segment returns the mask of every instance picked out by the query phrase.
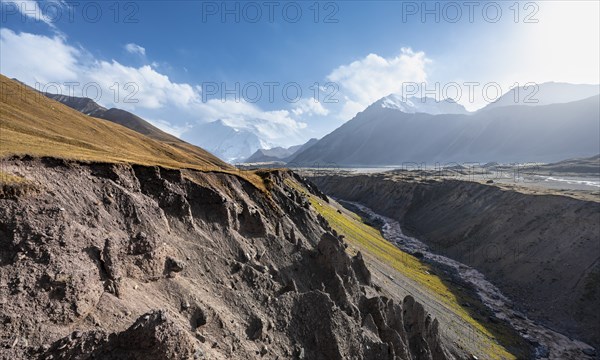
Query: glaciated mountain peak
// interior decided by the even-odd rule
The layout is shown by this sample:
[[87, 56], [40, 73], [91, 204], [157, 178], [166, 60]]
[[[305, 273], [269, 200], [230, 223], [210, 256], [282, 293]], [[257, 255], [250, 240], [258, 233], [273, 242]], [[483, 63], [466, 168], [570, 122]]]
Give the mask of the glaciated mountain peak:
[[405, 113], [425, 113], [433, 115], [446, 114], [467, 114], [468, 112], [464, 107], [450, 98], [440, 101], [430, 97], [425, 97], [421, 98], [417, 97], [406, 97], [396, 94], [392, 94], [383, 98], [376, 103], [380, 103], [381, 107], [398, 110]]

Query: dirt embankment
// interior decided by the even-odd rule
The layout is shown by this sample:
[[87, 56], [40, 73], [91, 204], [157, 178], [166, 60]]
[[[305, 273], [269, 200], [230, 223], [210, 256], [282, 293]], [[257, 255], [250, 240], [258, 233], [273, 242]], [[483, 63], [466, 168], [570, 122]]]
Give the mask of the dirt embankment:
[[362, 203], [378, 213], [399, 220], [405, 232], [424, 241], [435, 251], [478, 269], [507, 295], [530, 317], [558, 331], [569, 334], [598, 347], [600, 343], [600, 316], [597, 311], [600, 306], [600, 203], [553, 195], [535, 195], [503, 190], [495, 186], [456, 180], [432, 180], [398, 179], [379, 174], [346, 176], [341, 175], [319, 176], [311, 178], [324, 192], [338, 198]]
[[264, 172], [269, 195], [234, 175], [173, 170], [155, 167], [73, 162], [48, 158], [38, 159], [26, 157], [1, 160], [2, 171], [22, 180], [9, 186], [23, 190], [1, 192], [0, 202], [0, 358], [15, 359], [222, 359], [445, 359], [464, 358], [441, 342], [437, 324], [411, 296], [399, 302], [380, 295], [372, 284], [371, 275], [360, 255], [348, 257], [342, 242], [299, 192], [285, 185], [285, 179], [302, 182], [290, 172]]

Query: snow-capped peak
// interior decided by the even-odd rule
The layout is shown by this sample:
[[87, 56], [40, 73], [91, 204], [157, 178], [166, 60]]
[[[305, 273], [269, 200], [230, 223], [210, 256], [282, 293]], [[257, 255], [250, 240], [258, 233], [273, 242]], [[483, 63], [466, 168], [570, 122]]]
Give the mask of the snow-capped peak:
[[436, 101], [434, 98], [426, 97], [423, 98], [411, 97], [406, 98], [396, 94], [392, 94], [381, 99], [381, 106], [384, 108], [394, 109], [406, 113], [425, 113], [434, 115], [445, 114], [467, 114], [468, 112], [463, 106], [450, 99], [440, 101]]

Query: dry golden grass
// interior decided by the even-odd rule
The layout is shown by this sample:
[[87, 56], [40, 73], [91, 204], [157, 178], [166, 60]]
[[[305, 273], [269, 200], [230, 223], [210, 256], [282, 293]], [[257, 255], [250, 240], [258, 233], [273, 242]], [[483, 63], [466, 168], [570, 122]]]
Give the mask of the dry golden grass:
[[21, 184], [28, 182], [25, 178], [10, 174], [3, 171], [0, 171], [0, 185]]
[[161, 166], [171, 168], [185, 168], [208, 172], [225, 172], [244, 178], [262, 190], [264, 186], [261, 178], [252, 172], [240, 171], [200, 148], [183, 142], [164, 142], [152, 139], [139, 133], [112, 122], [87, 116], [56, 101], [50, 99], [35, 91], [0, 74], [0, 157], [19, 155], [46, 156], [92, 162], [96, 161]]
[[13, 175], [3, 171], [0, 171], [0, 199], [16, 197], [17, 196], [21, 196], [24, 194], [34, 192], [38, 187], [32, 182], [20, 176]]

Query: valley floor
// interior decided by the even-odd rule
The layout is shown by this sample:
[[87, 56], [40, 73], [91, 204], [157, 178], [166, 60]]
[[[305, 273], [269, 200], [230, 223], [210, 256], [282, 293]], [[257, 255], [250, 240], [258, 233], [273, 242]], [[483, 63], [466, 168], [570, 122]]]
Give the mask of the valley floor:
[[[600, 206], [597, 191], [571, 189], [563, 191], [541, 186], [508, 184], [495, 182], [491, 184], [475, 179], [467, 180], [422, 178], [422, 174], [398, 172], [359, 174], [336, 171], [328, 174], [321, 171], [310, 177], [323, 191], [340, 199], [361, 203], [388, 217], [398, 221], [413, 236], [423, 239], [429, 251], [456, 259], [481, 271], [510, 298], [515, 301], [514, 307], [519, 317], [533, 319], [532, 325], [543, 324], [553, 330], [534, 332], [525, 336], [535, 347], [544, 342], [553, 346], [550, 358], [584, 358], [596, 352], [589, 346], [569, 339], [575, 337], [594, 344], [598, 337], [583, 329], [597, 333], [597, 316], [594, 309], [598, 308], [600, 291], [597, 280], [599, 262]], [[554, 331], [570, 334], [566, 337], [553, 337]], [[527, 326], [516, 326], [522, 335], [527, 333]]]

